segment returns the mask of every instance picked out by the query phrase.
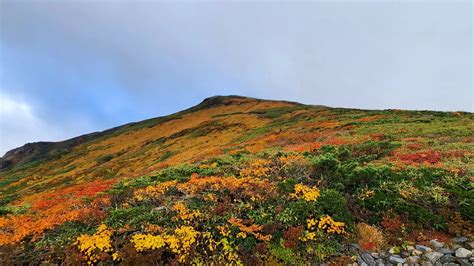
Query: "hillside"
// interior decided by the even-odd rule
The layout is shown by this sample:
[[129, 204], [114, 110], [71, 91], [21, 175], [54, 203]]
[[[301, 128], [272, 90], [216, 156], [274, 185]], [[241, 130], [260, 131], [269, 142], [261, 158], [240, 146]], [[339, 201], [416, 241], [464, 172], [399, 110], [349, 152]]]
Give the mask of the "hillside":
[[[336, 263], [349, 263], [352, 255], [380, 252], [390, 247], [404, 248], [436, 238], [445, 242], [445, 248], [457, 249], [451, 237], [464, 236], [472, 240], [474, 217], [474, 114], [462, 112], [346, 109], [307, 105], [292, 102], [263, 100], [237, 96], [217, 96], [206, 99], [198, 105], [178, 113], [126, 125], [60, 142], [42, 142], [29, 144], [6, 153], [0, 160], [0, 264], [12, 264], [49, 262], [69, 264], [110, 262], [139, 265], [155, 261], [167, 264], [191, 264], [203, 262], [246, 264], [302, 264], [306, 262], [332, 261]], [[400, 259], [408, 259], [403, 254], [399, 251]]]

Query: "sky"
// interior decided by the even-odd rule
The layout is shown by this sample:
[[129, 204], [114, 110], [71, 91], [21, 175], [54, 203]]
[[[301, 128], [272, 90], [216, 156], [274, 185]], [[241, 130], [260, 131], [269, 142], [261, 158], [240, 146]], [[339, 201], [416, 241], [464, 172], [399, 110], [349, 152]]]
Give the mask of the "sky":
[[404, 109], [458, 111], [473, 111], [473, 3], [469, 1], [304, 1], [299, 2], [271, 1], [109, 1], [65, 0], [45, 1], [0, 0], [0, 156], [10, 149], [35, 141], [57, 141], [143, 119], [171, 114], [199, 103], [205, 98], [214, 95], [242, 95], [260, 98], [290, 100], [310, 104], [369, 109]]

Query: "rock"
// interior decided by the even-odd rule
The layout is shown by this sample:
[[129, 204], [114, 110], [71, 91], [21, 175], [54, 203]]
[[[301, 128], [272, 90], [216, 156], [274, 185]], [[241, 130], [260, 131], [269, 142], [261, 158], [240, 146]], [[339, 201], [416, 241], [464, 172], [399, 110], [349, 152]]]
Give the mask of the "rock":
[[459, 244], [456, 244], [456, 243], [452, 245], [451, 248], [453, 250], [458, 250], [456, 249], [461, 248], [463, 247]]
[[412, 255], [416, 256], [420, 256], [424, 253], [418, 250], [413, 250], [412, 253]]
[[462, 259], [458, 259], [457, 262], [458, 263], [462, 266], [472, 266], [472, 265], [468, 260]]
[[378, 253], [371, 253], [370, 255], [375, 259], [379, 259], [380, 258], [380, 254]]
[[419, 251], [424, 252], [428, 252], [432, 251], [432, 249], [426, 246], [422, 245], [416, 245], [416, 247], [415, 248]]
[[439, 259], [439, 262], [443, 263], [454, 262], [456, 261], [456, 257], [452, 256], [454, 255], [448, 254], [446, 255], [445, 255]]
[[406, 260], [397, 255], [393, 255], [389, 257], [389, 262], [395, 264], [399, 264], [397, 263], [403, 264], [407, 261]]
[[424, 257], [429, 261], [433, 263], [434, 263], [440, 259], [442, 256], [443, 258], [443, 254], [435, 251], [433, 252], [429, 252], [424, 254]]
[[400, 252], [400, 248], [395, 246], [396, 247], [392, 247], [388, 252], [391, 254], [399, 254]]
[[469, 240], [468, 239], [468, 238], [464, 236], [459, 236], [454, 238], [453, 237], [452, 242], [457, 243], [463, 243]]
[[409, 264], [417, 264], [420, 258], [419, 256], [410, 256], [406, 258], [406, 262]]
[[420, 265], [425, 266], [431, 266], [434, 264], [428, 261], [425, 261]]
[[376, 261], [376, 265], [385, 265], [384, 261], [381, 259], [377, 259]]
[[410, 245], [409, 245], [405, 247], [406, 250], [410, 252], [411, 252], [416, 249], [412, 246]]
[[167, 207], [165, 206], [158, 206], [160, 207], [156, 207], [152, 209], [152, 211], [157, 212], [161, 211], [165, 209], [167, 209]]
[[354, 243], [352, 243], [351, 246], [352, 247], [358, 250], [360, 250], [360, 246], [358, 244]]
[[454, 254], [454, 251], [450, 249], [446, 248], [441, 248], [437, 250], [439, 252], [446, 255], [447, 254]]
[[405, 251], [404, 250], [401, 254], [401, 257], [405, 258], [411, 255], [410, 254], [410, 253]]
[[357, 264], [360, 266], [365, 266], [369, 265], [360, 257], [362, 256], [357, 256]]
[[436, 239], [430, 241], [431, 246], [432, 246], [436, 249], [442, 248], [444, 245], [444, 243], [439, 241]]
[[467, 258], [472, 256], [472, 252], [471, 251], [464, 248], [458, 248], [455, 252], [455, 256], [459, 258]]
[[372, 255], [367, 253], [363, 253], [361, 256], [363, 261], [368, 264], [368, 265], [373, 266], [376, 264], [375, 260], [372, 256]]
[[474, 249], [474, 241], [469, 242], [467, 243], [467, 247], [471, 249]]

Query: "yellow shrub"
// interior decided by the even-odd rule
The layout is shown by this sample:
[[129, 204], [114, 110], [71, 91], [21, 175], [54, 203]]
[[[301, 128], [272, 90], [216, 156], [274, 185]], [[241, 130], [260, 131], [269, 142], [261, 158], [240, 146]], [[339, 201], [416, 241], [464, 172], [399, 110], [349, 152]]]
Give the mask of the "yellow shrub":
[[303, 184], [296, 184], [295, 187], [295, 192], [289, 195], [293, 198], [302, 198], [306, 201], [315, 201], [319, 198], [320, 194], [320, 192], [318, 188], [312, 188]]
[[100, 258], [98, 253], [103, 252], [111, 252], [112, 250], [111, 240], [112, 232], [108, 229], [106, 225], [102, 224], [98, 228], [96, 233], [93, 235], [86, 235], [84, 234], [78, 237], [76, 242], [80, 251], [88, 258], [88, 263], [95, 262]]

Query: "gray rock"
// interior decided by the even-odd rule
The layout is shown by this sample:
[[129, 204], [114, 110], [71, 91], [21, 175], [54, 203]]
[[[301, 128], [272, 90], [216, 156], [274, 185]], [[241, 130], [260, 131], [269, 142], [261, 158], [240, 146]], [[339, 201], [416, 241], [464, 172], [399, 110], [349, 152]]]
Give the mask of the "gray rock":
[[399, 264], [397, 263], [403, 264], [407, 261], [406, 260], [397, 255], [393, 255], [389, 257], [389, 262], [395, 264]]
[[405, 251], [404, 250], [401, 254], [401, 257], [405, 258], [411, 255], [410, 254], [410, 253]]
[[360, 250], [360, 246], [358, 244], [354, 243], [352, 243], [351, 246], [352, 247], [358, 250]]
[[410, 256], [406, 258], [406, 262], [410, 264], [417, 264], [420, 259], [420, 257], [418, 256]]
[[380, 254], [378, 253], [371, 253], [370, 255], [375, 259], [379, 259], [380, 258]]
[[444, 243], [439, 241], [436, 239], [430, 241], [431, 246], [432, 246], [436, 249], [442, 248], [444, 245]]
[[454, 251], [450, 249], [446, 248], [441, 248], [437, 250], [439, 252], [446, 255], [447, 254], [454, 254]]
[[459, 236], [454, 238], [453, 237], [452, 242], [457, 243], [463, 243], [469, 240], [468, 239], [468, 238], [464, 236]]
[[455, 252], [455, 256], [459, 258], [467, 258], [472, 256], [472, 252], [471, 251], [464, 248], [458, 248]]
[[457, 262], [458, 263], [462, 266], [472, 266], [472, 262], [471, 264], [468, 260], [462, 259], [458, 259]]
[[420, 256], [424, 253], [421, 251], [417, 250], [413, 250], [412, 253], [412, 255], [419, 256]]
[[443, 263], [454, 262], [456, 261], [456, 257], [454, 257], [454, 256], [450, 254], [447, 254], [445, 255], [439, 259], [439, 262]]
[[435, 251], [433, 252], [429, 252], [424, 254], [424, 257], [429, 261], [433, 263], [434, 263], [440, 259], [442, 256], [443, 258], [443, 254]]
[[432, 249], [426, 246], [422, 245], [416, 245], [416, 250], [423, 252], [428, 252], [432, 251]]
[[385, 265], [384, 260], [380, 259], [377, 259], [376, 261], [376, 265]]
[[369, 265], [372, 266], [376, 265], [375, 259], [373, 258], [371, 254], [365, 253], [364, 252], [361, 256], [363, 261]]
[[369, 265], [360, 257], [362, 256], [357, 256], [357, 262], [359, 266], [365, 266]]
[[474, 241], [469, 242], [467, 243], [467, 247], [471, 249], [474, 249]]
[[165, 206], [158, 206], [160, 207], [156, 207], [152, 209], [152, 211], [157, 212], [167, 209], [167, 207]]

